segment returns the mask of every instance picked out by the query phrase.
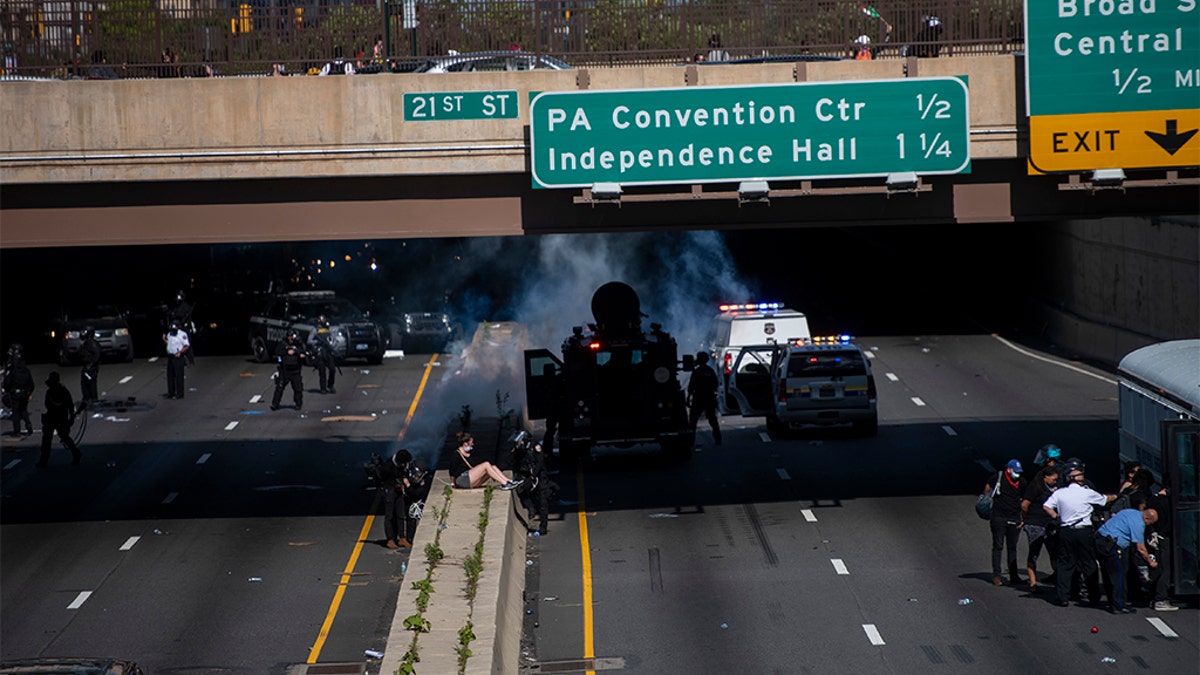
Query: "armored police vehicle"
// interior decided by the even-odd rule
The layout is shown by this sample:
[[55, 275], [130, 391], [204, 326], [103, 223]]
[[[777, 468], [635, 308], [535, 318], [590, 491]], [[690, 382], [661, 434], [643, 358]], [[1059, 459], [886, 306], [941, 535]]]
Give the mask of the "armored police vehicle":
[[249, 330], [250, 346], [256, 361], [267, 362], [273, 358], [290, 330], [297, 330], [302, 341], [307, 339], [319, 316], [324, 316], [329, 322], [334, 357], [339, 361], [352, 358], [362, 358], [372, 364], [382, 363], [385, 347], [380, 329], [350, 302], [331, 291], [296, 291], [276, 296], [267, 303], [262, 312], [251, 317]]
[[690, 459], [694, 445], [694, 432], [689, 426], [684, 393], [677, 376], [680, 368], [688, 372], [694, 367], [692, 355], [685, 355], [680, 363], [675, 339], [657, 324], [650, 324], [650, 331], [642, 331], [639, 297], [629, 285], [614, 281], [601, 286], [593, 295], [591, 306], [595, 324], [573, 327], [572, 335], [563, 342], [561, 360], [547, 349], [525, 350], [526, 396], [530, 420], [546, 419], [548, 443], [556, 430], [560, 456], [566, 464], [587, 457], [593, 446], [631, 447], [638, 444], [658, 444], [665, 453], [677, 459]]

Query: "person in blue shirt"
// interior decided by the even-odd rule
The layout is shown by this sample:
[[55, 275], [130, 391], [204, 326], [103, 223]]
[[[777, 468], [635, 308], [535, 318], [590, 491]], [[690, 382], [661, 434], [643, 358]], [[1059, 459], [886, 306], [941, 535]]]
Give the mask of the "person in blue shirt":
[[1134, 613], [1128, 602], [1128, 574], [1131, 561], [1131, 548], [1135, 548], [1152, 569], [1158, 564], [1150, 555], [1144, 543], [1145, 526], [1154, 524], [1158, 519], [1157, 511], [1153, 509], [1141, 510], [1130, 508], [1119, 511], [1100, 527], [1096, 535], [1096, 548], [1104, 573], [1104, 583], [1109, 599], [1109, 611], [1115, 614]]

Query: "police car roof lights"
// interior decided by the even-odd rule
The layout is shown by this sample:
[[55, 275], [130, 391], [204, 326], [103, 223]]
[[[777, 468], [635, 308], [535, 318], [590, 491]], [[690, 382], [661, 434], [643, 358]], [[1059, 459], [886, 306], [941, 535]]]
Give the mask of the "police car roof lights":
[[751, 311], [771, 311], [778, 310], [783, 308], [783, 304], [778, 302], [761, 302], [757, 303], [729, 304], [720, 304], [718, 309], [722, 312]]
[[801, 347], [806, 346], [829, 346], [848, 345], [853, 341], [853, 337], [848, 334], [834, 334], [836, 335], [818, 336], [813, 336], [807, 339], [803, 338], [799, 339], [793, 341], [793, 346]]

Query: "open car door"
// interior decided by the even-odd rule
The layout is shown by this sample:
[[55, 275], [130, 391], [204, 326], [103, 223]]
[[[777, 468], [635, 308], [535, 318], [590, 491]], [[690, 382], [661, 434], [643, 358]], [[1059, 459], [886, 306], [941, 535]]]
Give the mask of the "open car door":
[[736, 402], [742, 416], [763, 416], [768, 413], [773, 403], [772, 366], [780, 350], [787, 348], [774, 345], [743, 346], [733, 364], [728, 383], [728, 392]]
[[558, 382], [562, 375], [563, 362], [547, 349], [540, 348], [524, 351], [524, 359], [526, 398], [529, 420], [548, 419], [555, 414], [557, 403], [556, 399], [559, 389]]

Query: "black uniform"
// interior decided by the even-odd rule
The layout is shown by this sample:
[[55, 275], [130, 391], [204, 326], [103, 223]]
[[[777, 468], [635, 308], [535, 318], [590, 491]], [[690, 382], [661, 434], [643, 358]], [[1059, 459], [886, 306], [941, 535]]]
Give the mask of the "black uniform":
[[320, 393], [336, 393], [334, 386], [337, 368], [336, 360], [333, 352], [332, 337], [328, 324], [319, 325], [310, 331], [307, 342], [311, 350], [311, 364], [318, 370]]
[[83, 365], [81, 373], [81, 393], [82, 403], [89, 404], [98, 400], [98, 379], [101, 357], [101, 349], [95, 338], [94, 331], [87, 329], [80, 349], [80, 356]]
[[57, 433], [61, 441], [73, 454], [73, 464], [78, 464], [81, 459], [81, 453], [70, 434], [75, 417], [75, 409], [73, 400], [67, 388], [61, 384], [59, 373], [52, 371], [46, 383], [48, 387], [44, 400], [45, 410], [42, 417], [43, 434], [40, 458], [37, 467], [45, 467], [49, 458], [53, 434]]
[[413, 540], [418, 523], [423, 513], [424, 503], [431, 488], [433, 476], [424, 460], [418, 459], [409, 464], [403, 495], [405, 529], [403, 534], [409, 542]]
[[408, 470], [408, 466], [412, 459], [411, 454], [406, 450], [400, 449], [391, 458], [379, 464], [378, 487], [385, 508], [384, 525], [388, 548], [411, 547], [411, 542], [407, 536], [406, 509], [404, 494], [405, 487], [403, 482]]
[[13, 436], [19, 436], [21, 423], [24, 422], [26, 429], [25, 435], [32, 435], [33, 429], [28, 409], [34, 387], [33, 377], [22, 356], [14, 355], [9, 363], [4, 376], [2, 386], [3, 392], [12, 411]]
[[538, 532], [546, 535], [548, 527], [548, 509], [550, 500], [557, 491], [557, 484], [550, 480], [545, 460], [545, 455], [542, 445], [536, 444], [531, 447], [523, 447], [516, 458], [518, 479], [524, 480], [517, 491], [522, 505], [529, 513], [530, 529], [535, 516], [538, 521]]
[[298, 411], [302, 408], [303, 396], [302, 367], [307, 361], [307, 356], [295, 333], [291, 333], [281, 349], [278, 359], [279, 363], [271, 409], [278, 410], [285, 387], [291, 385], [295, 407]]
[[708, 364], [708, 354], [702, 351], [697, 357], [697, 364], [688, 383], [688, 394], [690, 401], [690, 427], [694, 432], [701, 414], [705, 416], [710, 425], [715, 443], [721, 446], [722, 438], [716, 407], [718, 402], [716, 394], [719, 383], [716, 373]]

